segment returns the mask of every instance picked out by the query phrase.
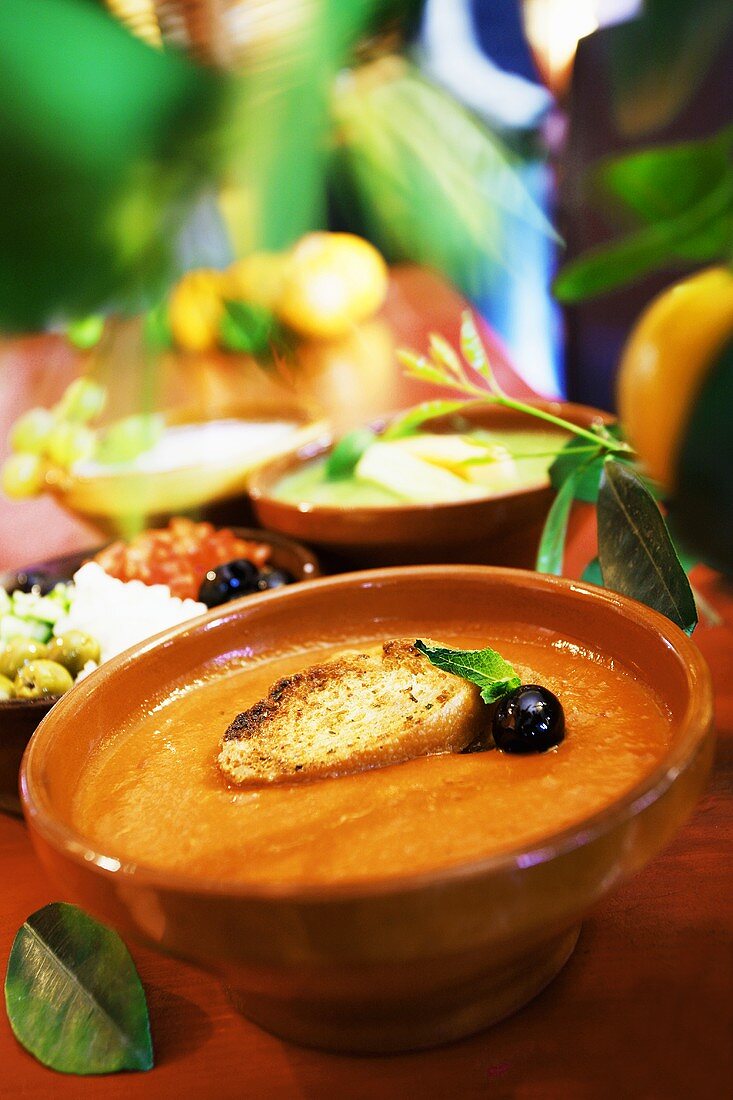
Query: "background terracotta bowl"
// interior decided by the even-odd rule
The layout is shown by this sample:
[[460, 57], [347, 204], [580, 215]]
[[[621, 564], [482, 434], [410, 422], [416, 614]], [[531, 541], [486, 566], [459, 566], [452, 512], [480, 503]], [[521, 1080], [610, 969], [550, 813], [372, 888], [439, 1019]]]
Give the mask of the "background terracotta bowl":
[[[495, 564], [533, 568], [543, 525], [555, 494], [548, 485], [470, 501], [441, 504], [398, 504], [380, 507], [338, 507], [315, 504], [293, 504], [274, 498], [272, 490], [280, 479], [306, 463], [331, 451], [333, 440], [327, 435], [256, 469], [249, 480], [250, 496], [256, 517], [262, 525], [316, 547], [334, 569], [422, 563], [457, 562]], [[499, 431], [504, 429], [541, 430], [552, 427], [513, 410], [493, 406], [467, 410], [465, 417], [474, 427]], [[536, 406], [586, 428], [596, 421], [608, 422], [614, 418], [597, 409], [568, 403], [534, 402]], [[443, 419], [431, 422], [430, 431], [451, 431], [451, 420]]]
[[[18, 791], [18, 773], [23, 753], [30, 738], [41, 720], [50, 710], [56, 700], [13, 700], [5, 702], [0, 701], [0, 810], [13, 813], [21, 813]], [[260, 530], [234, 527], [235, 533], [242, 538], [267, 543], [272, 546], [272, 565], [286, 570], [299, 581], [313, 578], [321, 575], [317, 560], [308, 549], [278, 534]], [[41, 574], [55, 580], [69, 580], [77, 569], [86, 561], [90, 560], [102, 547], [95, 547], [85, 551], [31, 564], [20, 571], [11, 571], [0, 574], [0, 586], [10, 591], [18, 587], [20, 573], [31, 572]]]
[[[653, 611], [610, 593], [557, 578], [511, 570], [444, 566], [375, 571], [330, 578], [229, 605], [110, 661], [61, 700], [41, 724], [25, 756], [21, 779], [24, 809], [38, 856], [67, 896], [129, 935], [220, 974], [245, 1014], [266, 1029], [301, 1043], [337, 1050], [390, 1051], [424, 1047], [466, 1036], [517, 1009], [551, 981], [572, 952], [584, 913], [615, 884], [643, 865], [667, 842], [695, 804], [709, 768], [712, 751], [711, 685], [706, 665], [691, 640]], [[603, 810], [528, 847], [431, 873], [333, 886], [251, 886], [176, 874], [127, 863], [112, 849], [100, 851], [72, 825], [72, 799], [90, 749], [168, 690], [210, 670], [225, 656], [240, 653], [243, 636], [254, 656], [280, 652], [308, 640], [334, 641], [374, 635], [375, 622], [389, 632], [419, 621], [436, 636], [460, 623], [481, 624], [482, 618], [493, 627], [504, 623], [536, 625], [619, 660], [664, 697], [673, 723], [672, 741], [662, 762], [636, 786]], [[635, 715], [629, 714], [629, 735], [633, 737]]]

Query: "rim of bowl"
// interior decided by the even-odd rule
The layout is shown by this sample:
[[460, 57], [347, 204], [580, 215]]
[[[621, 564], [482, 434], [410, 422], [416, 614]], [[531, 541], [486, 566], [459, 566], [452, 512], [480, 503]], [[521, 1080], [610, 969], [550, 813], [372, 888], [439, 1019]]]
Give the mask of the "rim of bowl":
[[[511, 498], [520, 498], [546, 491], [550, 486], [549, 479], [543, 482], [467, 500], [428, 502], [399, 501], [380, 505], [339, 505], [303, 502], [295, 503], [272, 495], [272, 489], [280, 478], [298, 467], [331, 451], [337, 438], [329, 430], [262, 463], [253, 470], [248, 487], [248, 494], [255, 506], [264, 503], [302, 516], [306, 515], [336, 517], [355, 511], [375, 521], [386, 514], [398, 512], [408, 515], [443, 510], [451, 511], [490, 505]], [[548, 411], [563, 412], [567, 418], [577, 417], [578, 426], [586, 427], [595, 421], [612, 424], [616, 419], [612, 414], [590, 406], [569, 402], [537, 399], [526, 404]], [[508, 419], [523, 418], [540, 430], [540, 421], [529, 422], [528, 418], [520, 411], [502, 406], [488, 404], [474, 410], [468, 409], [462, 414], [470, 418], [487, 415], [494, 415]], [[402, 414], [396, 413], [370, 421], [370, 425], [378, 430]], [[444, 415], [434, 417], [433, 422], [437, 423], [448, 418]], [[547, 429], [564, 430], [551, 424], [546, 424]]]
[[[70, 473], [70, 480], [80, 485], [85, 485], [105, 480], [110, 482], [122, 477], [170, 479], [187, 474], [199, 472], [202, 468], [209, 470], [225, 469], [229, 466], [245, 470], [247, 475], [259, 465], [255, 455], [249, 459], [233, 461], [229, 458], [219, 458], [215, 456], [203, 464], [193, 464], [188, 460], [176, 467], [157, 471], [153, 470], [124, 468], [112, 464], [107, 472], [93, 473]], [[301, 442], [295, 444], [295, 448], [306, 445], [303, 435], [315, 435], [325, 428], [325, 421], [321, 418], [309, 417], [304, 413], [302, 417], [251, 416], [247, 417], [232, 416], [218, 417], [211, 421], [195, 421], [167, 424], [165, 429], [175, 429], [208, 424], [234, 421], [250, 424], [285, 422], [294, 424], [293, 437], [301, 437]], [[294, 449], [291, 441], [281, 453], [285, 454]], [[265, 461], [273, 461], [280, 455], [275, 455]]]
[[[249, 541], [267, 542], [274, 546], [292, 553], [296, 559], [302, 572], [296, 579], [296, 584], [321, 577], [320, 563], [314, 552], [303, 544], [279, 532], [263, 529], [229, 526], [228, 528], [239, 538]], [[76, 561], [74, 571], [89, 559], [117, 540], [111, 540], [89, 549], [40, 561], [15, 570], [8, 570], [0, 574], [0, 587], [5, 587], [5, 580], [10, 576], [16, 576], [21, 572], [40, 570], [57, 566], [63, 566], [65, 562]], [[4, 712], [48, 708], [55, 705], [64, 696], [55, 696], [42, 699], [20, 699], [0, 700], [0, 715]], [[0, 732], [0, 743], [3, 736]]]
[[702, 654], [689, 637], [665, 616], [638, 602], [592, 584], [521, 569], [476, 565], [400, 566], [321, 577], [303, 589], [293, 586], [232, 602], [224, 616], [221, 608], [167, 630], [111, 659], [84, 680], [88, 686], [101, 674], [108, 676], [136, 662], [151, 649], [171, 642], [193, 629], [205, 629], [216, 620], [236, 618], [245, 607], [255, 609], [267, 601], [300, 598], [326, 587], [372, 586], [381, 582], [399, 582], [401, 577], [433, 576], [443, 584], [452, 576], [492, 576], [520, 587], [574, 592], [606, 607], [607, 611], [633, 620], [680, 658], [688, 689], [687, 703], [678, 728], [693, 745], [677, 742], [645, 777], [600, 810], [541, 839], [521, 847], [425, 871], [365, 880], [313, 884], [232, 882], [225, 879], [210, 879], [123, 860], [109, 851], [96, 850], [93, 842], [72, 826], [59, 822], [35, 786], [33, 771], [45, 730], [69, 704], [70, 691], [58, 701], [54, 712], [44, 718], [26, 748], [20, 770], [20, 792], [24, 816], [45, 841], [78, 864], [94, 866], [95, 871], [118, 882], [122, 875], [138, 883], [177, 892], [282, 900], [328, 901], [388, 895], [437, 886], [456, 879], [469, 879], [505, 869], [519, 870], [548, 860], [588, 843], [657, 800], [702, 749], [714, 723], [711, 674]]

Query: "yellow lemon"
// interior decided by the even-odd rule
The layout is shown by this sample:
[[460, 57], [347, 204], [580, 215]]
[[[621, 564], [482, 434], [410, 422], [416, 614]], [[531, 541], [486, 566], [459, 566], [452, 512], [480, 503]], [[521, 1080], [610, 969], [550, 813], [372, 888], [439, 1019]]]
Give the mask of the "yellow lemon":
[[676, 284], [654, 299], [641, 316], [630, 336], [623, 353], [618, 379], [619, 414], [629, 440], [637, 451], [651, 477], [668, 489], [674, 489], [676, 463], [692, 408], [707, 373], [717, 354], [733, 333], [733, 270], [714, 266]]
[[301, 239], [291, 253], [277, 312], [282, 321], [300, 335], [314, 339], [337, 339], [348, 334], [355, 325], [373, 315], [384, 302], [388, 285], [387, 265], [381, 255], [368, 241], [350, 234], [319, 232], [310, 234]]
[[191, 352], [206, 351], [216, 346], [220, 322], [224, 312], [225, 278], [221, 272], [213, 269], [198, 269], [187, 272], [174, 287], [169, 300], [169, 321], [173, 338], [180, 349]]
[[258, 252], [250, 255], [232, 264], [224, 274], [225, 297], [252, 303], [275, 312], [283, 288], [288, 260], [286, 254], [280, 253]]

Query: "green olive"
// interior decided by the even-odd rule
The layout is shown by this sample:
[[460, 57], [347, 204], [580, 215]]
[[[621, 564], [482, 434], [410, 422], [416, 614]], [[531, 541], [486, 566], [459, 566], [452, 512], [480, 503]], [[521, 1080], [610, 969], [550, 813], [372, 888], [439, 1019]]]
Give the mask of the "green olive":
[[73, 677], [77, 676], [89, 661], [98, 663], [100, 659], [100, 647], [96, 639], [79, 630], [71, 630], [50, 640], [47, 647], [47, 654], [48, 658], [61, 664], [70, 672]]
[[4, 702], [14, 697], [14, 691], [13, 682], [7, 677], [3, 675], [0, 675], [0, 702]]
[[33, 661], [23, 665], [19, 671], [14, 682], [14, 692], [16, 698], [27, 699], [36, 699], [56, 697], [63, 695], [74, 683], [69, 671], [55, 661], [42, 659]]
[[0, 675], [7, 677], [13, 681], [19, 670], [26, 662], [44, 659], [47, 655], [46, 645], [27, 637], [20, 637], [9, 640], [0, 652]]

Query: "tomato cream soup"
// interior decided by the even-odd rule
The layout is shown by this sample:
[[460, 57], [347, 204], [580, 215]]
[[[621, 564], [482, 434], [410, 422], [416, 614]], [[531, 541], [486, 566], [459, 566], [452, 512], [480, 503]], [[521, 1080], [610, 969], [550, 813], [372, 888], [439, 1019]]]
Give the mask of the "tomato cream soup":
[[[238, 789], [228, 786], [216, 763], [222, 735], [236, 715], [266, 695], [275, 680], [342, 652], [333, 648], [318, 648], [218, 672], [184, 690], [176, 689], [150, 713], [123, 728], [94, 753], [82, 775], [74, 803], [74, 825], [101, 849], [126, 861], [206, 878], [246, 883], [323, 884], [399, 876], [456, 865], [537, 842], [605, 808], [649, 773], [663, 757], [671, 735], [670, 717], [649, 688], [616, 663], [561, 639], [512, 635], [503, 627], [501, 636], [441, 636], [439, 641], [466, 649], [493, 645], [515, 666], [523, 682], [545, 685], [560, 698], [566, 715], [566, 737], [558, 747], [542, 754], [510, 755], [494, 749], [483, 753], [438, 755], [340, 777]], [[383, 638], [373, 637], [348, 646], [372, 645]]]

